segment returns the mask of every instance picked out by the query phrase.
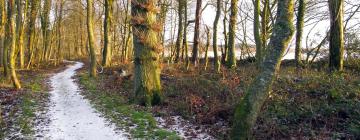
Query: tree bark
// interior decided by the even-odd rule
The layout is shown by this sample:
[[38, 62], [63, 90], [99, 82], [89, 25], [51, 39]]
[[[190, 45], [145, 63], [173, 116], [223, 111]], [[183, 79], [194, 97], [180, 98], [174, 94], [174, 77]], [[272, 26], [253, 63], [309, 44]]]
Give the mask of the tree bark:
[[159, 33], [162, 28], [157, 23], [156, 18], [156, 14], [158, 10], [157, 5], [157, 0], [132, 0], [132, 13], [133, 40], [135, 52], [134, 57], [135, 71], [134, 75], [135, 87], [135, 101], [146, 106], [150, 106], [159, 104], [163, 102], [163, 96], [161, 90], [160, 75], [161, 71], [160, 64], [161, 42], [159, 42]]
[[193, 42], [192, 59], [192, 63], [196, 66], [198, 58], [198, 52], [200, 37], [200, 26], [201, 14], [202, 4], [202, 0], [197, 0], [196, 7], [195, 22], [194, 37]]
[[186, 0], [178, 0], [178, 17], [179, 15], [178, 22], [178, 34], [176, 42], [176, 52], [175, 61], [176, 63], [180, 60], [181, 46], [182, 48], [183, 39], [184, 23], [183, 19], [184, 15], [184, 5], [186, 4]]
[[330, 17], [330, 40], [329, 38], [330, 44], [330, 56], [329, 69], [332, 71], [341, 71], [343, 70], [344, 44], [344, 30], [343, 26], [344, 6], [344, 0], [328, 0], [329, 5]]
[[220, 62], [218, 56], [218, 45], [217, 41], [218, 25], [221, 14], [222, 2], [222, 0], [217, 0], [216, 16], [214, 21], [213, 28], [213, 43], [214, 59], [214, 64], [215, 70], [216, 72], [220, 72]]
[[27, 68], [30, 68], [32, 62], [33, 56], [34, 47], [35, 37], [35, 28], [36, 20], [38, 13], [38, 9], [40, 5], [40, 0], [31, 0], [30, 3], [31, 7], [29, 21], [28, 26], [28, 30], [27, 34], [28, 38], [28, 44], [27, 42], [28, 48], [28, 59]]
[[104, 28], [104, 45], [103, 54], [102, 65], [105, 66], [109, 66], [111, 63], [111, 57], [112, 59], [111, 52], [111, 40], [110, 42], [111, 37], [109, 32], [111, 31], [112, 23], [113, 4], [113, 0], [105, 0], [105, 11]]
[[293, 22], [294, 0], [278, 0], [278, 6], [277, 17], [276, 22], [274, 26], [274, 30], [270, 40], [269, 47], [267, 54], [265, 58], [264, 62], [262, 62], [262, 68], [260, 73], [252, 83], [249, 88], [240, 102], [237, 106], [235, 112], [233, 128], [232, 133], [232, 138], [242, 140], [251, 139], [252, 135], [251, 130], [255, 123], [262, 106], [268, 97], [273, 82], [280, 68], [281, 60], [284, 53], [291, 40], [294, 31]]
[[97, 76], [96, 65], [97, 64], [96, 61], [95, 43], [94, 37], [93, 24], [93, 8], [94, 4], [93, 0], [87, 0], [87, 19], [88, 37], [88, 43], [90, 51], [90, 66], [89, 71], [90, 77], [95, 77]]
[[47, 61], [48, 59], [50, 47], [51, 32], [50, 27], [50, 13], [52, 0], [44, 0], [44, 5], [41, 17], [41, 22], [43, 37], [43, 43], [44, 49], [43, 60]]
[[231, 4], [230, 11], [231, 11], [229, 27], [229, 39], [228, 46], [229, 44], [228, 50], [229, 48], [228, 57], [228, 62], [227, 64], [229, 68], [236, 68], [236, 52], [235, 47], [236, 43], [235, 42], [236, 30], [236, 26], [238, 10], [237, 4], [238, 6], [238, 0], [231, 0]]
[[[23, 47], [24, 39], [24, 27], [27, 16], [27, 14], [28, 0], [25, 0], [23, 4], [23, 0], [16, 0], [17, 8], [17, 13], [18, 11], [16, 24], [17, 32], [17, 47], [19, 50], [19, 54], [20, 68], [23, 69], [24, 67], [25, 60], [24, 59], [24, 45]], [[24, 4], [26, 5], [23, 5]]]
[[4, 56], [3, 58], [4, 54], [3, 56], [4, 40], [4, 26], [6, 22], [6, 14], [5, 1], [3, 0], [1, 1], [0, 2], [0, 66], [3, 66], [3, 60]]
[[254, 5], [254, 37], [256, 45], [256, 56], [257, 67], [260, 68], [261, 63], [263, 59], [263, 54], [262, 43], [263, 43], [261, 39], [260, 32], [260, 0], [255, 0]]
[[21, 85], [17, 77], [16, 72], [16, 66], [15, 64], [16, 56], [15, 52], [16, 48], [16, 36], [15, 17], [16, 13], [15, 6], [15, 0], [8, 0], [8, 7], [7, 11], [8, 18], [7, 16], [6, 31], [5, 30], [6, 38], [6, 42], [5, 47], [6, 45], [9, 49], [10, 47], [9, 55], [10, 53], [9, 62], [9, 70], [11, 74], [11, 79], [15, 88], [18, 89], [22, 88], [21, 87]]
[[297, 68], [299, 68], [302, 64], [302, 56], [301, 58], [302, 52], [302, 39], [304, 24], [305, 13], [306, 5], [306, 0], [299, 0], [298, 13], [297, 17], [296, 30], [297, 30], [296, 34], [296, 38], [295, 55], [295, 59]]

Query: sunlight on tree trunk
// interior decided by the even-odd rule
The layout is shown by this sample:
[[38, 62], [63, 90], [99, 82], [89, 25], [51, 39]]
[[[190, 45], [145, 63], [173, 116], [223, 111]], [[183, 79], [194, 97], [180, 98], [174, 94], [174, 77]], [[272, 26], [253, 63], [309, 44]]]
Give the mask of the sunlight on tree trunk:
[[260, 0], [255, 0], [254, 5], [254, 36], [256, 47], [256, 56], [257, 67], [260, 68], [261, 63], [263, 59], [262, 40], [261, 41], [260, 30]]
[[50, 17], [50, 13], [52, 2], [52, 0], [44, 0], [43, 13], [42, 11], [41, 18], [41, 25], [43, 36], [43, 43], [44, 49], [43, 56], [43, 60], [47, 61], [49, 57], [51, 44], [50, 43], [51, 36]]
[[278, 0], [278, 6], [277, 17], [276, 22], [274, 26], [274, 30], [270, 40], [269, 47], [268, 51], [262, 66], [260, 73], [252, 83], [239, 103], [236, 108], [232, 133], [232, 138], [242, 140], [251, 139], [252, 135], [251, 130], [255, 123], [262, 106], [268, 97], [273, 82], [275, 77], [280, 69], [281, 60], [284, 53], [289, 44], [292, 37], [294, 33], [294, 29], [292, 21], [293, 19], [294, 4], [294, 0]]
[[195, 23], [194, 36], [193, 43], [192, 58], [192, 62], [195, 66], [197, 65], [198, 57], [198, 52], [200, 37], [200, 26], [201, 26], [200, 24], [201, 16], [202, 0], [197, 0], [196, 5]]
[[178, 36], [176, 42], [176, 52], [175, 61], [176, 63], [180, 61], [180, 57], [181, 49], [183, 41], [184, 21], [183, 22], [184, 15], [184, 5], [186, 4], [186, 0], [177, 0], [178, 2], [178, 17], [179, 15], [178, 23], [179, 21], [178, 26]]
[[222, 2], [222, 0], [217, 0], [216, 9], [217, 9], [216, 11], [216, 15], [213, 25], [213, 43], [214, 59], [214, 68], [217, 73], [221, 72], [220, 71], [220, 63], [218, 55], [218, 45], [217, 40], [218, 36], [217, 38], [218, 30], [218, 25], [221, 14]]
[[29, 21], [28, 26], [28, 30], [27, 34], [28, 38], [28, 44], [27, 42], [28, 48], [28, 58], [27, 69], [29, 69], [32, 63], [33, 59], [35, 43], [35, 35], [36, 29], [35, 23], [36, 25], [36, 20], [38, 13], [38, 9], [40, 6], [40, 0], [30, 0], [30, 5], [31, 5]]
[[298, 13], [297, 17], [296, 30], [297, 31], [296, 36], [295, 56], [295, 59], [297, 68], [299, 68], [302, 64], [302, 56], [301, 58], [302, 52], [302, 39], [304, 24], [305, 13], [306, 5], [306, 0], [299, 0]]
[[343, 25], [344, 7], [344, 0], [328, 0], [329, 5], [330, 17], [330, 40], [329, 38], [330, 46], [330, 60], [329, 67], [331, 71], [342, 71], [343, 69], [344, 49], [344, 29]]
[[235, 42], [237, 18], [238, 10], [238, 0], [231, 0], [231, 4], [230, 11], [231, 11], [229, 27], [229, 35], [228, 50], [229, 48], [228, 55], [228, 60], [227, 65], [228, 67], [233, 69], [236, 68], [236, 42]]
[[19, 51], [19, 55], [20, 67], [22, 70], [24, 67], [25, 60], [24, 59], [24, 28], [25, 22], [27, 18], [27, 12], [28, 4], [28, 0], [25, 0], [23, 4], [23, 0], [18, 0], [16, 1], [17, 7], [17, 19], [16, 23], [17, 37], [17, 47]]
[[104, 28], [104, 47], [103, 52], [102, 65], [105, 66], [110, 66], [111, 62], [111, 57], [112, 59], [111, 52], [111, 43], [110, 38], [111, 40], [110, 32], [112, 31], [111, 29], [112, 25], [112, 21], [113, 5], [113, 0], [105, 0], [105, 11]]
[[160, 59], [159, 55], [162, 50], [161, 43], [159, 40], [159, 32], [162, 30], [161, 25], [157, 24], [156, 18], [156, 14], [158, 10], [157, 5], [157, 0], [132, 0], [132, 16], [133, 32], [134, 40], [133, 40], [135, 52], [134, 56], [135, 72], [134, 76], [135, 84], [135, 99], [138, 103], [143, 104], [150, 106], [159, 104], [163, 102], [163, 96], [161, 90], [160, 75], [161, 71], [160, 64]]
[[5, 30], [6, 38], [6, 42], [5, 46], [10, 49], [9, 54], [10, 55], [9, 60], [9, 71], [11, 74], [11, 79], [15, 88], [20, 90], [21, 86], [16, 74], [16, 64], [15, 66], [16, 56], [15, 52], [16, 48], [16, 36], [15, 17], [16, 13], [15, 6], [15, 0], [8, 0], [8, 7], [7, 11], [8, 19], [6, 25], [6, 32]]
[[93, 0], [87, 0], [87, 19], [88, 37], [88, 43], [90, 51], [90, 66], [89, 71], [90, 77], [95, 77], [97, 76], [96, 65], [97, 64], [95, 48], [95, 41], [93, 27], [93, 8], [94, 4]]

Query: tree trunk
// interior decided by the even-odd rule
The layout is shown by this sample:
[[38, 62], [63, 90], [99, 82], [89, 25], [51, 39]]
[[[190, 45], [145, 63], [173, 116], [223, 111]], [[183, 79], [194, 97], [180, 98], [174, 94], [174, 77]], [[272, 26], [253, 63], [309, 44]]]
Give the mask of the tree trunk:
[[256, 45], [256, 56], [257, 67], [260, 68], [260, 65], [263, 59], [263, 55], [262, 44], [263, 43], [261, 39], [260, 32], [260, 0], [255, 0], [254, 7], [254, 37]]
[[159, 55], [161, 52], [161, 42], [159, 42], [159, 32], [161, 31], [160, 27], [157, 23], [156, 18], [157, 9], [156, 5], [158, 0], [132, 0], [132, 7], [133, 35], [134, 39], [133, 40], [135, 52], [134, 60], [135, 68], [134, 81], [135, 79], [135, 100], [144, 105], [149, 106], [160, 104], [163, 100], [163, 96], [161, 92], [160, 74], [161, 72], [160, 63], [160, 59]]
[[4, 55], [3, 56], [4, 40], [4, 26], [6, 22], [6, 14], [5, 1], [3, 0], [1, 1], [0, 2], [0, 66], [3, 66], [3, 57]]
[[176, 63], [180, 60], [181, 46], [182, 48], [183, 38], [184, 24], [183, 20], [184, 14], [184, 5], [186, 4], [186, 0], [178, 0], [178, 17], [179, 15], [178, 24], [178, 36], [176, 42], [176, 52], [175, 61]]
[[267, 54], [265, 58], [264, 62], [262, 62], [262, 68], [260, 73], [252, 83], [237, 107], [235, 111], [234, 121], [232, 133], [232, 139], [241, 139], [245, 140], [247, 139], [251, 139], [252, 135], [251, 130], [255, 123], [258, 115], [271, 90], [271, 87], [276, 75], [277, 75], [280, 68], [281, 60], [284, 53], [289, 44], [291, 39], [294, 32], [293, 23], [294, 0], [278, 0], [278, 6], [277, 17], [276, 22], [274, 26], [274, 30], [270, 40], [269, 47]]
[[222, 50], [222, 58], [221, 62], [224, 64], [225, 64], [227, 60], [228, 46], [228, 35], [226, 27], [227, 25], [226, 26], [227, 18], [227, 3], [226, 3], [223, 8], [224, 8], [224, 13], [223, 24], [223, 28], [224, 42], [224, 46], [222, 48], [223, 52]]
[[193, 43], [192, 58], [192, 62], [196, 67], [198, 56], [198, 52], [200, 37], [200, 26], [201, 14], [202, 4], [202, 0], [197, 0], [196, 7], [195, 23], [194, 36]]
[[187, 2], [184, 6], [184, 23], [185, 23], [183, 40], [183, 46], [185, 53], [184, 52], [185, 58], [185, 62], [186, 60], [185, 66], [188, 71], [190, 64], [189, 54], [188, 45], [187, 36], [188, 20], [188, 9]]
[[[268, 34], [268, 30], [269, 16], [270, 12], [269, 11], [269, 6], [270, 8], [269, 4], [270, 4], [269, 0], [264, 0], [264, 5], [262, 13], [261, 30], [262, 30], [261, 34], [262, 44], [262, 52], [265, 52], [267, 47]], [[261, 61], [263, 61], [262, 59]]]
[[43, 60], [47, 61], [48, 59], [50, 47], [51, 44], [50, 43], [51, 36], [50, 25], [50, 17], [51, 4], [52, 0], [45, 0], [44, 3], [43, 11], [41, 17], [41, 22], [43, 37], [43, 43], [44, 49]]
[[205, 63], [205, 70], [207, 70], [208, 64], [208, 52], [210, 45], [211, 38], [210, 34], [210, 30], [208, 26], [207, 25], [205, 29], [206, 33], [206, 37], [207, 41], [206, 39], [205, 54], [205, 59], [204, 57]]
[[220, 72], [220, 62], [218, 56], [218, 48], [217, 44], [218, 45], [217, 41], [218, 25], [221, 14], [222, 2], [222, 0], [217, 0], [217, 5], [216, 16], [214, 21], [213, 30], [213, 43], [214, 59], [214, 64], [215, 70], [216, 72]]
[[94, 38], [93, 23], [93, 8], [94, 4], [93, 0], [87, 0], [87, 19], [88, 37], [88, 43], [90, 51], [90, 67], [89, 71], [90, 77], [95, 77], [97, 76], [96, 65], [97, 64], [96, 61], [95, 42]]
[[[20, 68], [24, 69], [24, 51], [23, 47], [24, 37], [24, 27], [26, 19], [27, 14], [28, 0], [25, 0], [25, 3], [23, 3], [23, 0], [16, 0], [17, 8], [17, 13], [18, 11], [16, 24], [17, 36], [17, 47], [19, 50], [19, 54]], [[24, 4], [26, 5], [23, 5]], [[23, 9], [24, 8], [26, 9]]]
[[111, 37], [109, 32], [111, 31], [112, 23], [113, 4], [113, 0], [105, 0], [105, 11], [104, 28], [104, 45], [103, 54], [102, 65], [105, 66], [109, 66], [111, 63], [111, 57], [112, 59], [111, 52], [111, 40], [110, 42]]
[[332, 71], [341, 71], [343, 70], [344, 44], [344, 30], [343, 26], [344, 6], [344, 0], [328, 0], [329, 5], [330, 17], [330, 58], [329, 69]]
[[16, 13], [15, 6], [15, 0], [8, 0], [8, 4], [7, 15], [8, 15], [7, 19], [8, 19], [7, 21], [5, 35], [6, 33], [6, 42], [5, 47], [6, 45], [9, 49], [10, 47], [9, 55], [10, 53], [9, 62], [9, 70], [11, 74], [11, 79], [15, 88], [18, 89], [22, 88], [21, 87], [20, 83], [17, 77], [16, 72], [15, 64], [16, 56], [15, 52], [16, 48], [16, 36], [15, 17]]
[[38, 13], [38, 9], [40, 5], [40, 0], [30, 0], [31, 6], [30, 15], [29, 19], [27, 37], [28, 35], [28, 44], [27, 42], [28, 48], [28, 61], [27, 68], [30, 68], [32, 62], [33, 56], [34, 47], [35, 35], [35, 28], [36, 20]]
[[295, 55], [295, 59], [297, 68], [299, 68], [302, 64], [302, 56], [301, 58], [302, 52], [302, 38], [304, 25], [304, 21], [306, 5], [306, 0], [299, 0], [298, 13], [297, 17], [296, 30], [297, 30], [296, 37]]
[[235, 47], [236, 43], [235, 42], [236, 30], [236, 26], [238, 10], [237, 4], [238, 6], [238, 0], [231, 0], [231, 8], [230, 6], [231, 11], [229, 27], [229, 39], [228, 46], [229, 44], [228, 50], [229, 48], [228, 57], [228, 62], [227, 64], [229, 68], [235, 68], [236, 66], [236, 52]]

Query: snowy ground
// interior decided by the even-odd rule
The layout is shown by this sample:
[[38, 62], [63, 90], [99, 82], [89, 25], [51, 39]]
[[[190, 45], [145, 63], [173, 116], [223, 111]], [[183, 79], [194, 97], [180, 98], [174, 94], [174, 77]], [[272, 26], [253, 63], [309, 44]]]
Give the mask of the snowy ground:
[[77, 69], [83, 67], [83, 63], [77, 62], [73, 65], [70, 65], [66, 70], [51, 77], [51, 84], [52, 90], [50, 93], [50, 106], [47, 115], [50, 119], [50, 123], [45, 126], [40, 126], [37, 137], [41, 139], [68, 140], [120, 140], [127, 139], [127, 133], [117, 130], [115, 132], [115, 125], [108, 122], [102, 117], [100, 115], [96, 110], [92, 108], [88, 100], [84, 99], [79, 93], [79, 87], [72, 78], [75, 74]]

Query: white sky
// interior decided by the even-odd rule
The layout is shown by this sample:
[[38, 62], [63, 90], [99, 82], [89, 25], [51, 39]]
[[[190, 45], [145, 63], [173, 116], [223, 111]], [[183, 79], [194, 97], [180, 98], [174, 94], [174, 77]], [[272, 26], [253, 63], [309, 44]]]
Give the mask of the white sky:
[[[319, 22], [314, 28], [314, 24], [308, 25], [310, 23], [316, 22], [316, 20], [309, 21], [307, 25], [304, 30], [305, 30], [303, 37], [304, 37], [303, 42], [304, 47], [306, 43], [310, 44], [313, 43], [315, 47], [321, 40], [325, 35], [326, 32], [329, 28], [329, 21], [325, 19], [326, 20]], [[205, 25], [208, 25], [212, 29], [214, 19], [216, 10], [214, 6], [210, 5], [203, 11], [202, 17], [202, 25], [201, 29], [203, 30]], [[247, 31], [246, 33], [249, 38], [247, 40], [249, 44], [254, 44], [253, 39], [253, 24], [251, 20], [248, 20], [246, 25]], [[251, 0], [241, 0], [238, 2], [244, 4], [248, 5], [241, 7], [248, 7], [243, 9], [239, 12], [246, 11], [252, 17], [253, 13], [252, 4]], [[317, 8], [313, 11], [308, 11], [307, 16], [316, 12], [320, 17], [322, 14], [326, 14], [327, 10], [327, 2], [321, 4], [322, 8]], [[223, 41], [223, 25], [222, 21], [224, 17], [222, 15], [219, 22], [218, 31], [219, 37], [217, 42], [222, 43]], [[195, 2], [191, 2], [189, 5], [189, 20], [194, 20]], [[167, 28], [166, 34], [166, 38], [168, 41], [171, 37], [171, 31], [169, 31], [171, 26], [169, 20], [175, 18], [168, 17], [166, 30]], [[356, 23], [360, 23], [360, 15], [358, 12], [352, 19], [348, 26], [349, 27], [356, 24]], [[346, 9], [350, 10], [353, 5], [360, 5], [360, 0], [346, 0], [348, 1], [352, 1], [345, 5]], [[193, 42], [193, 25], [190, 25], [188, 32], [188, 41]], [[242, 32], [242, 28], [238, 26], [237, 34], [239, 38], [243, 38]], [[309, 36], [308, 42], [306, 42], [306, 38], [312, 28], [313, 29]], [[206, 4], [208, 0], [203, 1], [203, 8], [205, 4]], [[177, 35], [177, 31], [175, 29], [175, 40]], [[345, 15], [345, 19], [347, 19], [349, 15]], [[240, 21], [240, 16], [238, 16], [238, 21]], [[205, 38], [202, 31], [202, 37]], [[351, 9], [355, 10], [357, 7]], [[169, 12], [175, 12], [174, 10]]]

